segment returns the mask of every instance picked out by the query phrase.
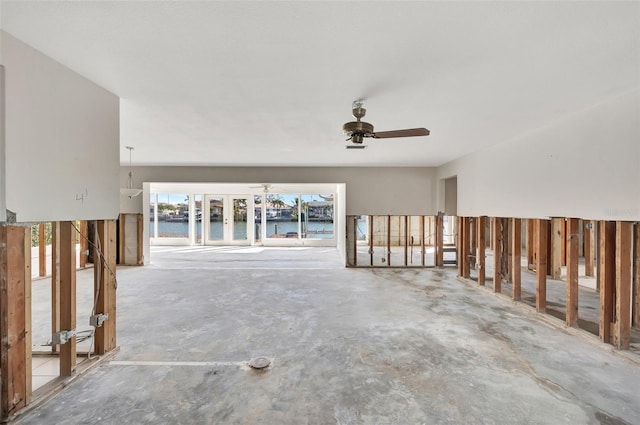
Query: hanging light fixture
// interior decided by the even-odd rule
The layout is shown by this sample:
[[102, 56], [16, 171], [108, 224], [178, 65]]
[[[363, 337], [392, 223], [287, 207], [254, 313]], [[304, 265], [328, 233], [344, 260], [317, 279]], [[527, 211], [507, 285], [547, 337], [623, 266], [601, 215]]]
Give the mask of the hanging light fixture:
[[132, 150], [135, 148], [131, 146], [126, 146], [126, 149], [129, 150], [129, 165], [130, 169], [128, 175], [128, 179], [127, 188], [120, 188], [120, 193], [129, 197], [130, 199], [139, 195], [143, 192], [143, 189], [134, 189], [134, 183], [133, 176], [131, 168], [132, 168]]

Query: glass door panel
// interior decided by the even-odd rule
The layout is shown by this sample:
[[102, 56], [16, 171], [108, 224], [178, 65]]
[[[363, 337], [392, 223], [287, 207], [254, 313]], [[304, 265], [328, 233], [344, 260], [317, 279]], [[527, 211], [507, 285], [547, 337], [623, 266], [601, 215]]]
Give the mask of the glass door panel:
[[223, 196], [207, 196], [209, 215], [208, 214], [209, 222], [208, 241], [215, 242], [222, 242], [225, 238], [224, 226], [225, 218], [224, 216], [225, 204]]
[[193, 215], [195, 219], [195, 242], [198, 246], [202, 244], [203, 221], [202, 223], [202, 195], [196, 194], [194, 196], [195, 206], [195, 210]]
[[248, 213], [248, 199], [245, 197], [232, 197], [232, 202], [233, 208], [232, 215], [233, 215], [231, 223], [232, 227], [231, 233], [233, 241], [248, 241], [248, 235], [247, 223]]
[[261, 241], [262, 227], [262, 195], [254, 195], [254, 214], [255, 220], [254, 231], [255, 239], [257, 242]]

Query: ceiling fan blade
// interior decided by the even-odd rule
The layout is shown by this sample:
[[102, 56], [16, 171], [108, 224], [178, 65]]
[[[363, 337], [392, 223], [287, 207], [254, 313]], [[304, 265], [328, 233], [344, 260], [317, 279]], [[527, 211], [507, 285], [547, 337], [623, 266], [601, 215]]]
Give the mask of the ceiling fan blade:
[[376, 138], [394, 138], [407, 137], [422, 136], [426, 136], [430, 134], [429, 130], [425, 128], [416, 128], [412, 129], [397, 130], [391, 131], [377, 132], [373, 133], [371, 137]]

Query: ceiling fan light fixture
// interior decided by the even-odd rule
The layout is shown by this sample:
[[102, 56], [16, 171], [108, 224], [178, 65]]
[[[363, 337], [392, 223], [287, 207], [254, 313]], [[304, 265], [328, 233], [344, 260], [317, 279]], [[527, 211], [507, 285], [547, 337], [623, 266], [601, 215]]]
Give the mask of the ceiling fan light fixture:
[[425, 128], [418, 128], [378, 132], [374, 132], [374, 125], [360, 120], [366, 115], [366, 110], [363, 106], [363, 101], [360, 99], [353, 102], [352, 107], [352, 113], [356, 120], [343, 124], [343, 132], [348, 136], [348, 140], [355, 144], [362, 144], [365, 137], [369, 137], [377, 139], [400, 138], [422, 136], [428, 136], [431, 132]]

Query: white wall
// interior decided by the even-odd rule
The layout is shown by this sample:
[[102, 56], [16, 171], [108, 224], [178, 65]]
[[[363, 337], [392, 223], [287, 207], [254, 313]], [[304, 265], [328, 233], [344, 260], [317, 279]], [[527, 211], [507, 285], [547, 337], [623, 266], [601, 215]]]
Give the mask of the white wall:
[[[137, 187], [142, 188], [142, 182], [206, 182], [229, 183], [346, 183], [346, 214], [351, 215], [371, 214], [376, 215], [435, 215], [437, 211], [435, 198], [436, 190], [436, 172], [435, 168], [411, 167], [403, 168], [333, 167], [197, 167], [134, 167], [133, 172]], [[142, 197], [130, 199], [121, 196], [121, 212], [136, 213], [142, 212]], [[123, 166], [120, 173], [121, 184], [126, 185], [129, 167]]]
[[[553, 124], [513, 141], [471, 154], [439, 167], [438, 178], [443, 179], [457, 174], [458, 195], [457, 209], [460, 216], [501, 216], [531, 218], [542, 218], [554, 216], [592, 219], [636, 221], [640, 219], [640, 90], [635, 90], [587, 110], [564, 117]], [[439, 194], [438, 198], [441, 203], [444, 197]]]
[[6, 208], [16, 213], [18, 222], [29, 222], [82, 219], [104, 219], [117, 218], [119, 207], [119, 98], [35, 50], [3, 31], [1, 41], [2, 57], [6, 76], [6, 178], [2, 183], [6, 190]]

